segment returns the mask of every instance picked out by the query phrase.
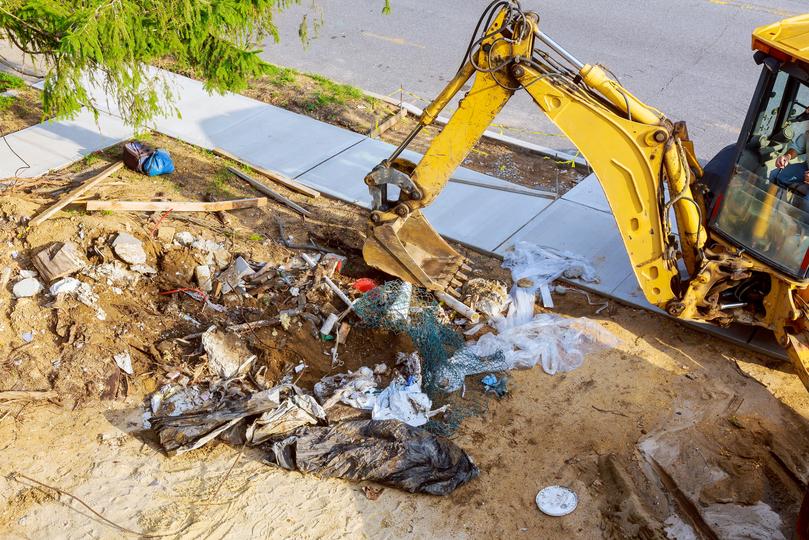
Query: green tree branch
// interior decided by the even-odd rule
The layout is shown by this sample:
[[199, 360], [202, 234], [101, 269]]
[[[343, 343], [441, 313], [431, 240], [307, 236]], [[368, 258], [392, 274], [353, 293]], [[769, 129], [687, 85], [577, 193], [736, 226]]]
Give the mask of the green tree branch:
[[[148, 66], [167, 57], [201, 74], [209, 91], [238, 91], [244, 89], [250, 79], [268, 73], [269, 67], [259, 56], [261, 44], [270, 39], [278, 42], [279, 36], [274, 17], [293, 6], [305, 3], [297, 0], [0, 0], [0, 37], [48, 66], [44, 90], [43, 105], [46, 116], [71, 117], [85, 106], [97, 112], [103, 104], [94, 103], [89, 87], [101, 87], [114, 101], [122, 116], [136, 127], [145, 126], [149, 120], [172, 109], [171, 89], [157, 78]], [[308, 38], [309, 13], [313, 13], [312, 24], [315, 31], [323, 18], [316, 0], [305, 0], [306, 11], [299, 33], [305, 42]], [[390, 13], [390, 0], [384, 0], [383, 13]]]

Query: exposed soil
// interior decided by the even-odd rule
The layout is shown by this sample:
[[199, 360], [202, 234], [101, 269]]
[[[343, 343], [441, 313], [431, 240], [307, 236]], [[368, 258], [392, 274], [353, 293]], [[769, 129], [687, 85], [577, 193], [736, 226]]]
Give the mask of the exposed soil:
[[43, 118], [43, 113], [41, 105], [41, 95], [40, 91], [27, 86], [13, 89], [14, 96], [10, 97], [7, 105], [0, 107], [0, 137], [39, 123]]
[[[4, 473], [14, 470], [73, 493], [119, 525], [156, 534], [183, 530], [182, 538], [243, 536], [281, 538], [500, 538], [506, 535], [529, 538], [665, 538], [674, 525], [713, 528], [719, 538], [741, 538], [741, 531], [719, 527], [708, 519], [713, 511], [739, 506], [745, 519], [754, 504], [766, 504], [777, 521], [776, 530], [760, 529], [758, 538], [790, 537], [797, 505], [806, 482], [807, 416], [809, 408], [805, 392], [787, 366], [763, 360], [658, 316], [614, 305], [610, 315], [598, 317], [582, 296], [557, 297], [560, 313], [594, 317], [624, 341], [618, 349], [593, 355], [575, 372], [551, 377], [537, 369], [511, 373], [509, 397], [489, 400], [487, 413], [466, 420], [454, 438], [480, 465], [481, 477], [444, 498], [410, 495], [387, 488], [375, 502], [365, 498], [360, 485], [275, 470], [261, 463], [261, 454], [247, 451], [230, 471], [239, 450], [220, 443], [174, 458], [166, 458], [142, 442], [138, 399], [101, 403], [71, 412], [56, 405], [29, 406], [0, 424]], [[74, 537], [114, 538], [121, 535], [63, 496], [59, 503], [33, 488], [28, 480], [0, 479], [0, 491], [8, 501], [0, 518], [0, 527], [12, 535], [31, 537], [50, 536], [56, 527]], [[540, 488], [553, 484], [569, 485], [580, 496], [577, 511], [560, 519], [539, 514], [532, 499]], [[769, 390], [741, 373], [723, 355], [766, 369], [787, 405], [772, 397]], [[364, 358], [368, 364], [385, 357], [379, 349]], [[48, 448], [49, 459], [41, 459], [43, 448]]]
[[[187, 538], [263, 537], [272, 538], [667, 538], [791, 538], [797, 509], [809, 478], [809, 396], [789, 366], [717, 340], [658, 315], [614, 304], [600, 313], [575, 289], [555, 296], [556, 313], [592, 318], [622, 340], [617, 348], [589, 355], [583, 366], [567, 374], [547, 375], [539, 368], [511, 373], [506, 398], [485, 397], [485, 411], [464, 421], [452, 439], [478, 463], [482, 475], [445, 498], [412, 495], [388, 488], [372, 501], [357, 484], [276, 470], [262, 463], [260, 452], [216, 443], [170, 459], [159, 452], [142, 429], [142, 397], [169, 379], [190, 383], [205, 377], [206, 363], [195, 335], [213, 324], [223, 326], [270, 318], [306, 299], [316, 319], [341, 302], [315, 283], [316, 274], [295, 265], [298, 252], [282, 245], [278, 221], [284, 222], [286, 239], [300, 245], [312, 240], [349, 256], [335, 280], [351, 297], [354, 277], [379, 277], [362, 264], [360, 252], [367, 213], [359, 208], [325, 198], [309, 199], [274, 184], [274, 188], [315, 213], [307, 221], [280, 204], [230, 212], [227, 227], [213, 214], [85, 213], [81, 204], [67, 208], [39, 227], [26, 228], [26, 223], [74, 183], [119, 157], [116, 147], [43, 179], [21, 182], [0, 194], [0, 268], [12, 268], [12, 282], [0, 292], [0, 390], [55, 390], [59, 397], [51, 402], [2, 403], [0, 413], [0, 532], [11, 538], [67, 537], [119, 538], [125, 534], [72, 499], [36, 485], [16, 472], [67, 491], [119, 526], [145, 533]], [[331, 342], [321, 340], [311, 317], [295, 316], [287, 329], [278, 325], [241, 334], [268, 380], [276, 381], [306, 363], [297, 383], [307, 389], [324, 374], [394, 361], [395, 353], [414, 349], [408, 338], [354, 326], [339, 356], [344, 365], [332, 366]], [[114, 260], [108, 240], [122, 230], [144, 241], [148, 263], [160, 272], [130, 285], [79, 274], [79, 279], [91, 284], [107, 317], [101, 322], [97, 310], [68, 297], [55, 301], [43, 294], [31, 299], [12, 299], [10, 286], [38, 249], [53, 241], [75, 241], [93, 266]], [[170, 150], [177, 169], [170, 177], [148, 178], [124, 169], [107, 180], [91, 197], [136, 200], [196, 200], [259, 196], [247, 185], [223, 170], [230, 162], [168, 137], [153, 134], [146, 142]], [[199, 253], [153, 238], [157, 220], [160, 224], [223, 244], [231, 257], [288, 266], [294, 285], [278, 283], [255, 298], [215, 297], [227, 310], [219, 314], [183, 293], [159, 294], [181, 286], [194, 286], [187, 274]], [[556, 519], [539, 513], [533, 500], [539, 488], [555, 484], [570, 486], [580, 497], [577, 510]], [[510, 281], [496, 259], [456, 247], [474, 262], [474, 276]], [[125, 375], [111, 358], [126, 347], [131, 353], [134, 375]], [[480, 376], [467, 379], [467, 400], [480, 399]], [[546, 174], [527, 157], [510, 157], [537, 175]], [[501, 154], [477, 155], [482, 163]]]

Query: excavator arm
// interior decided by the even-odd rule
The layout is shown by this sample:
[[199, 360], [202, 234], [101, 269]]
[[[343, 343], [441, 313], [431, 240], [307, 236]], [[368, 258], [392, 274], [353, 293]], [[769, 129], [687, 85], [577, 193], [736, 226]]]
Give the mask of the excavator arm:
[[[671, 285], [679, 280], [677, 258], [681, 255], [690, 274], [696, 271], [707, 235], [700, 220], [700, 210], [690, 191], [692, 174], [681, 138], [684, 130], [635, 98], [597, 66], [581, 64], [538, 29], [537, 15], [504, 8], [498, 13], [468, 60], [424, 113], [416, 129], [392, 158], [379, 165], [365, 180], [373, 190], [393, 184], [401, 189], [398, 201], [383, 200], [376, 191], [371, 239], [364, 250], [367, 262], [432, 290], [443, 290], [463, 280], [455, 278], [463, 263], [462, 258], [431, 229], [419, 210], [432, 202], [516, 90], [525, 89], [546, 115], [576, 144], [601, 182], [616, 219], [638, 281], [648, 301], [663, 308], [676, 297]], [[417, 167], [397, 161], [398, 154], [423, 126], [431, 124], [448, 102], [474, 77], [472, 86], [443, 130], [437, 135]], [[571, 69], [562, 69], [535, 55], [535, 43], [541, 40], [568, 61]], [[684, 246], [679, 251], [668, 220], [667, 205], [674, 208]], [[664, 202], [666, 190], [675, 196]]]
[[[702, 173], [684, 123], [673, 123], [660, 112], [637, 99], [601, 66], [581, 63], [540, 30], [538, 14], [522, 11], [517, 0], [493, 2], [483, 14], [483, 34], [474, 36], [461, 69], [423, 113], [418, 125], [391, 157], [378, 165], [365, 179], [373, 196], [370, 231], [362, 252], [368, 264], [433, 291], [455, 294], [468, 272], [465, 259], [437, 234], [420, 212], [438, 196], [455, 171], [514, 93], [524, 89], [550, 120], [577, 146], [598, 178], [612, 210], [639, 285], [648, 301], [678, 318], [724, 324], [737, 321], [771, 328], [790, 354], [804, 383], [809, 387], [809, 352], [804, 335], [806, 313], [795, 306], [798, 284], [720, 240], [712, 239], [706, 226], [706, 210], [696, 183]], [[771, 275], [773, 284], [765, 302], [765, 313], [749, 313], [723, 304], [719, 294], [749, 278], [755, 271]], [[424, 126], [432, 124], [442, 109], [472, 80], [472, 84], [448, 123], [435, 138], [417, 166], [398, 157]], [[388, 190], [393, 186], [399, 190], [396, 198], [388, 198]], [[669, 218], [673, 213], [677, 231]]]

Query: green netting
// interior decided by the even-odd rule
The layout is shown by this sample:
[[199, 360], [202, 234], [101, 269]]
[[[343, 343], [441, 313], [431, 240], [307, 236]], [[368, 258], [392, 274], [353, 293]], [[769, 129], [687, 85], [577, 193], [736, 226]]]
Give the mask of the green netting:
[[434, 433], [447, 436], [453, 433], [465, 417], [485, 413], [487, 400], [481, 395], [463, 397], [446, 393], [461, 388], [465, 376], [471, 373], [498, 371], [501, 367], [497, 359], [486, 359], [464, 354], [461, 350], [465, 343], [464, 336], [450, 325], [447, 315], [429, 292], [400, 281], [390, 281], [368, 292], [354, 303], [354, 309], [365, 325], [371, 328], [386, 330], [399, 334], [405, 333], [410, 337], [422, 360], [423, 389], [431, 398], [435, 407], [450, 404], [449, 410], [442, 418], [431, 421], [426, 427]]
[[373, 328], [386, 330], [396, 333], [406, 333], [412, 340], [422, 359], [422, 372], [425, 392], [429, 394], [439, 389], [441, 381], [436, 379], [436, 375], [451, 356], [465, 344], [463, 335], [452, 328], [443, 310], [428, 292], [401, 281], [392, 281], [375, 288], [356, 301], [353, 308], [365, 325]]

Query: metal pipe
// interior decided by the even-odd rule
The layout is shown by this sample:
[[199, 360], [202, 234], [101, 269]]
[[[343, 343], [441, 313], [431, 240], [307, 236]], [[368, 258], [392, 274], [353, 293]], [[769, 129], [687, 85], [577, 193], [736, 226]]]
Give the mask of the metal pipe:
[[424, 124], [419, 123], [402, 142], [392, 154], [388, 159], [388, 165], [392, 162], [399, 157], [399, 156], [406, 148], [418, 134], [424, 126]]
[[585, 65], [577, 59], [551, 38], [539, 30], [535, 30], [535, 36], [541, 41], [567, 61], [574, 66], [577, 70], [581, 70]]
[[719, 305], [720, 310], [732, 309], [744, 307], [748, 305], [748, 303], [746, 302], [736, 302], [738, 303], [734, 303], [720, 304], [720, 307]]

